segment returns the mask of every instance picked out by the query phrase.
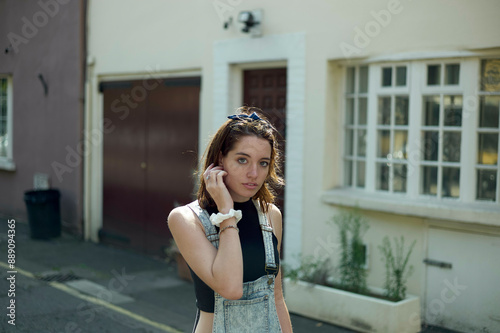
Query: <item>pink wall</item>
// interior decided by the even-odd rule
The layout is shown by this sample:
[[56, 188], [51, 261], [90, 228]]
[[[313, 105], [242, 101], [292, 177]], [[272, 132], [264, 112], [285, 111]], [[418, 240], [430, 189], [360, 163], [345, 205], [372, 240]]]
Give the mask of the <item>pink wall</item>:
[[[83, 156], [79, 163], [78, 159], [66, 161], [70, 150], [76, 151], [82, 137], [83, 87], [84, 39], [84, 1], [53, 0], [27, 1], [8, 0], [0, 2], [0, 73], [13, 75], [13, 157], [16, 167], [15, 171], [0, 170], [0, 214], [26, 219], [26, 210], [23, 198], [24, 192], [33, 188], [33, 177], [35, 173], [49, 174], [52, 187], [61, 190], [61, 213], [64, 227], [79, 233], [81, 229], [82, 212], [82, 182]], [[46, 95], [38, 74], [42, 74], [49, 87]], [[57, 171], [56, 166], [63, 167], [66, 172]]]

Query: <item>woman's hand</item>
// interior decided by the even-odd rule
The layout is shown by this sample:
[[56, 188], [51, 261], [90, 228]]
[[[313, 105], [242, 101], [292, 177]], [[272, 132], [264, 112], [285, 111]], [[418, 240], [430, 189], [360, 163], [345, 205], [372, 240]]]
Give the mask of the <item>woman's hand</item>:
[[224, 170], [222, 166], [216, 166], [212, 163], [205, 171], [203, 175], [206, 185], [207, 190], [217, 206], [219, 212], [223, 214], [228, 214], [229, 210], [233, 208], [234, 204], [231, 196], [224, 182], [224, 177], [228, 174]]

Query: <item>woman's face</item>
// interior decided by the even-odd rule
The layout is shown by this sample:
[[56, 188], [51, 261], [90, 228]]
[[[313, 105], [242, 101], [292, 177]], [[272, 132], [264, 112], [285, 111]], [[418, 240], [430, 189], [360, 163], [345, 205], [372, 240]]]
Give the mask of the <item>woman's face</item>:
[[234, 144], [233, 149], [228, 152], [226, 156], [222, 157], [220, 164], [228, 174], [225, 176], [224, 181], [227, 188], [232, 197], [234, 202], [245, 202], [255, 195], [259, 191], [268, 175], [271, 155], [271, 145], [267, 140], [254, 136], [243, 136]]

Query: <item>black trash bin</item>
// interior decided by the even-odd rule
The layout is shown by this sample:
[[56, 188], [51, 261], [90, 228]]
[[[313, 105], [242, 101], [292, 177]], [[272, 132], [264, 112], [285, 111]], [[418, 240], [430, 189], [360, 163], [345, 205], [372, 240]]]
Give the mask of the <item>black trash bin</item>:
[[27, 207], [31, 238], [36, 239], [47, 239], [61, 236], [60, 198], [60, 192], [56, 189], [49, 189], [47, 190], [37, 190], [24, 192], [24, 200]]

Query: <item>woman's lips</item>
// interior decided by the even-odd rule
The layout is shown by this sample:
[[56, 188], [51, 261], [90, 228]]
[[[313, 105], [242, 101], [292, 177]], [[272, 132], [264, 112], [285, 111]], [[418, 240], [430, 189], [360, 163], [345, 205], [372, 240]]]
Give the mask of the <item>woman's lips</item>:
[[259, 186], [255, 183], [243, 183], [244, 186], [248, 189], [253, 190], [257, 188]]

